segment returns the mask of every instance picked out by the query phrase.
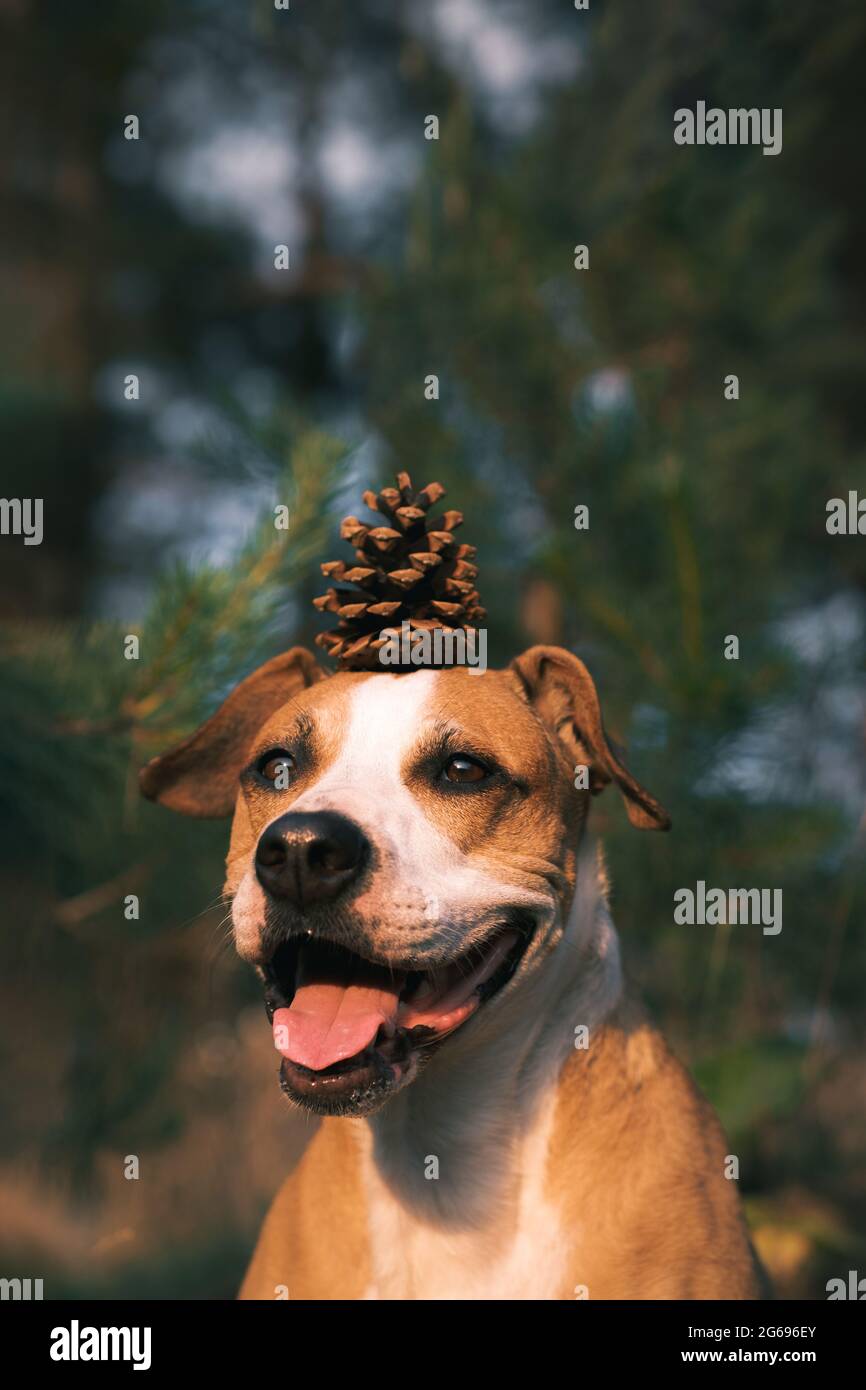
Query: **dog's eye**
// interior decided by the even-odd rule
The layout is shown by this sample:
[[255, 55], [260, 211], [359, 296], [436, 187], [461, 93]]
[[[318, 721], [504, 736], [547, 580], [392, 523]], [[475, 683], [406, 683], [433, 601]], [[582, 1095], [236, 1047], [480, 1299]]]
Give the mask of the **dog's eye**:
[[292, 754], [284, 750], [275, 750], [267, 753], [260, 759], [257, 768], [260, 775], [268, 781], [273, 783], [279, 790], [288, 786], [296, 766], [295, 758]]
[[458, 754], [450, 758], [443, 770], [443, 774], [447, 781], [458, 783], [469, 783], [478, 782], [487, 778], [488, 772], [484, 766], [473, 758], [467, 755]]

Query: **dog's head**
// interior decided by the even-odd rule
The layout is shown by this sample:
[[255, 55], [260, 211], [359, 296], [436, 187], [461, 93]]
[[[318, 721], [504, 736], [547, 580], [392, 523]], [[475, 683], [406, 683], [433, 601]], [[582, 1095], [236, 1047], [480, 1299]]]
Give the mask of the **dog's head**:
[[260, 970], [282, 1064], [282, 1087], [295, 1101], [319, 1113], [368, 1114], [409, 1081], [446, 1038], [477, 1027], [541, 967], [560, 939], [575, 886], [576, 862], [590, 796], [612, 781], [623, 795], [630, 821], [640, 828], [668, 828], [665, 810], [628, 773], [607, 742], [594, 683], [582, 662], [562, 648], [533, 647], [502, 671], [421, 670], [407, 674], [343, 673], [327, 677], [308, 652], [298, 647], [270, 661], [242, 682], [213, 717], [185, 742], [149, 763], [140, 776], [144, 794], [188, 815], [234, 816], [226, 879], [238, 952]]

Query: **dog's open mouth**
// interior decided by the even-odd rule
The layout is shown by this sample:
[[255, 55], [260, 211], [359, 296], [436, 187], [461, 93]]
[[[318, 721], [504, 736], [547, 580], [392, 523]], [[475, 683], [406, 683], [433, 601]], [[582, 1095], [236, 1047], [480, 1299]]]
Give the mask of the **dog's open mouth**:
[[367, 959], [335, 944], [306, 935], [282, 944], [264, 970], [266, 1007], [273, 1026], [274, 1044], [284, 1059], [281, 1076], [285, 1090], [314, 1109], [331, 1109], [344, 1102], [392, 1089], [412, 1061], [464, 1024], [511, 977], [529, 941], [529, 931], [509, 926], [493, 932], [480, 947], [453, 962], [430, 971], [393, 968]]

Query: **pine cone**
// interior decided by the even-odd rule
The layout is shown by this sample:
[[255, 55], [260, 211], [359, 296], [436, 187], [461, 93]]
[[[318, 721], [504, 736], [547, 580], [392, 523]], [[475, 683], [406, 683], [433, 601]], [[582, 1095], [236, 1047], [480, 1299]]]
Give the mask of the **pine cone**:
[[364, 504], [381, 515], [385, 524], [370, 526], [351, 516], [343, 520], [340, 536], [355, 547], [355, 566], [339, 560], [322, 563], [322, 573], [336, 584], [312, 603], [319, 611], [337, 613], [339, 620], [335, 628], [317, 635], [315, 641], [337, 660], [342, 669], [367, 670], [380, 668], [378, 652], [388, 639], [381, 637], [382, 629], [400, 629], [406, 621], [412, 634], [436, 629], [469, 631], [486, 616], [474, 584], [477, 575], [475, 547], [457, 543], [453, 533], [464, 521], [461, 512], [447, 511], [431, 520], [427, 511], [445, 496], [445, 489], [436, 481], [414, 493], [409, 474], [401, 471], [396, 477], [397, 487], [363, 493]]

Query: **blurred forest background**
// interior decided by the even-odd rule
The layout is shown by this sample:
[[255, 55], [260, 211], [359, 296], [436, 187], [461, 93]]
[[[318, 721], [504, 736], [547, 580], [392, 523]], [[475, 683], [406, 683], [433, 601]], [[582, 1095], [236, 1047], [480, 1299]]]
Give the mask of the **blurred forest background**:
[[[232, 955], [219, 893], [228, 825], [187, 822], [139, 801], [134, 772], [147, 756], [193, 727], [260, 660], [323, 625], [309, 607], [342, 515], [403, 466], [418, 483], [440, 478], [477, 548], [496, 661], [539, 639], [573, 646], [596, 675], [610, 731], [629, 748], [629, 765], [674, 814], [669, 837], [634, 835], [611, 797], [593, 805], [611, 857], [615, 911], [631, 976], [725, 1120], [757, 1242], [784, 1296], [825, 1297], [825, 1280], [866, 1266], [866, 954], [863, 943], [866, 776], [866, 539], [826, 535], [826, 500], [865, 485], [866, 10], [858, 0], [679, 0], [576, 11], [569, 0], [378, 0], [168, 4], [0, 0], [0, 258], [2, 494], [45, 498], [45, 543], [0, 538], [0, 1010], [1, 1016], [0, 1273], [45, 1278], [47, 1296], [232, 1297], [265, 1206], [310, 1131], [280, 1102], [270, 1036], [255, 979]], [[784, 109], [784, 149], [676, 147], [672, 112], [697, 102]], [[784, 931], [673, 925], [673, 891], [696, 883], [784, 889]], [[290, 505], [291, 530], [275, 534], [271, 507]], [[141, 634], [141, 660], [123, 659], [125, 634]], [[740, 661], [723, 659], [725, 635], [739, 635]], [[290, 247], [290, 270], [274, 269], [274, 245]], [[124, 399], [127, 374], [140, 376], [140, 400]], [[572, 525], [579, 503], [590, 506], [590, 531]], [[440, 400], [425, 400], [424, 377], [439, 376]], [[574, 269], [575, 245], [589, 246], [590, 269]], [[739, 401], [723, 397], [728, 373], [740, 377]], [[440, 117], [439, 141], [423, 138], [428, 114]], [[128, 893], [140, 896], [140, 920], [123, 915]], [[140, 139], [124, 139], [126, 115], [139, 116]], [[138, 1182], [123, 1177], [129, 1154], [141, 1159]]]

